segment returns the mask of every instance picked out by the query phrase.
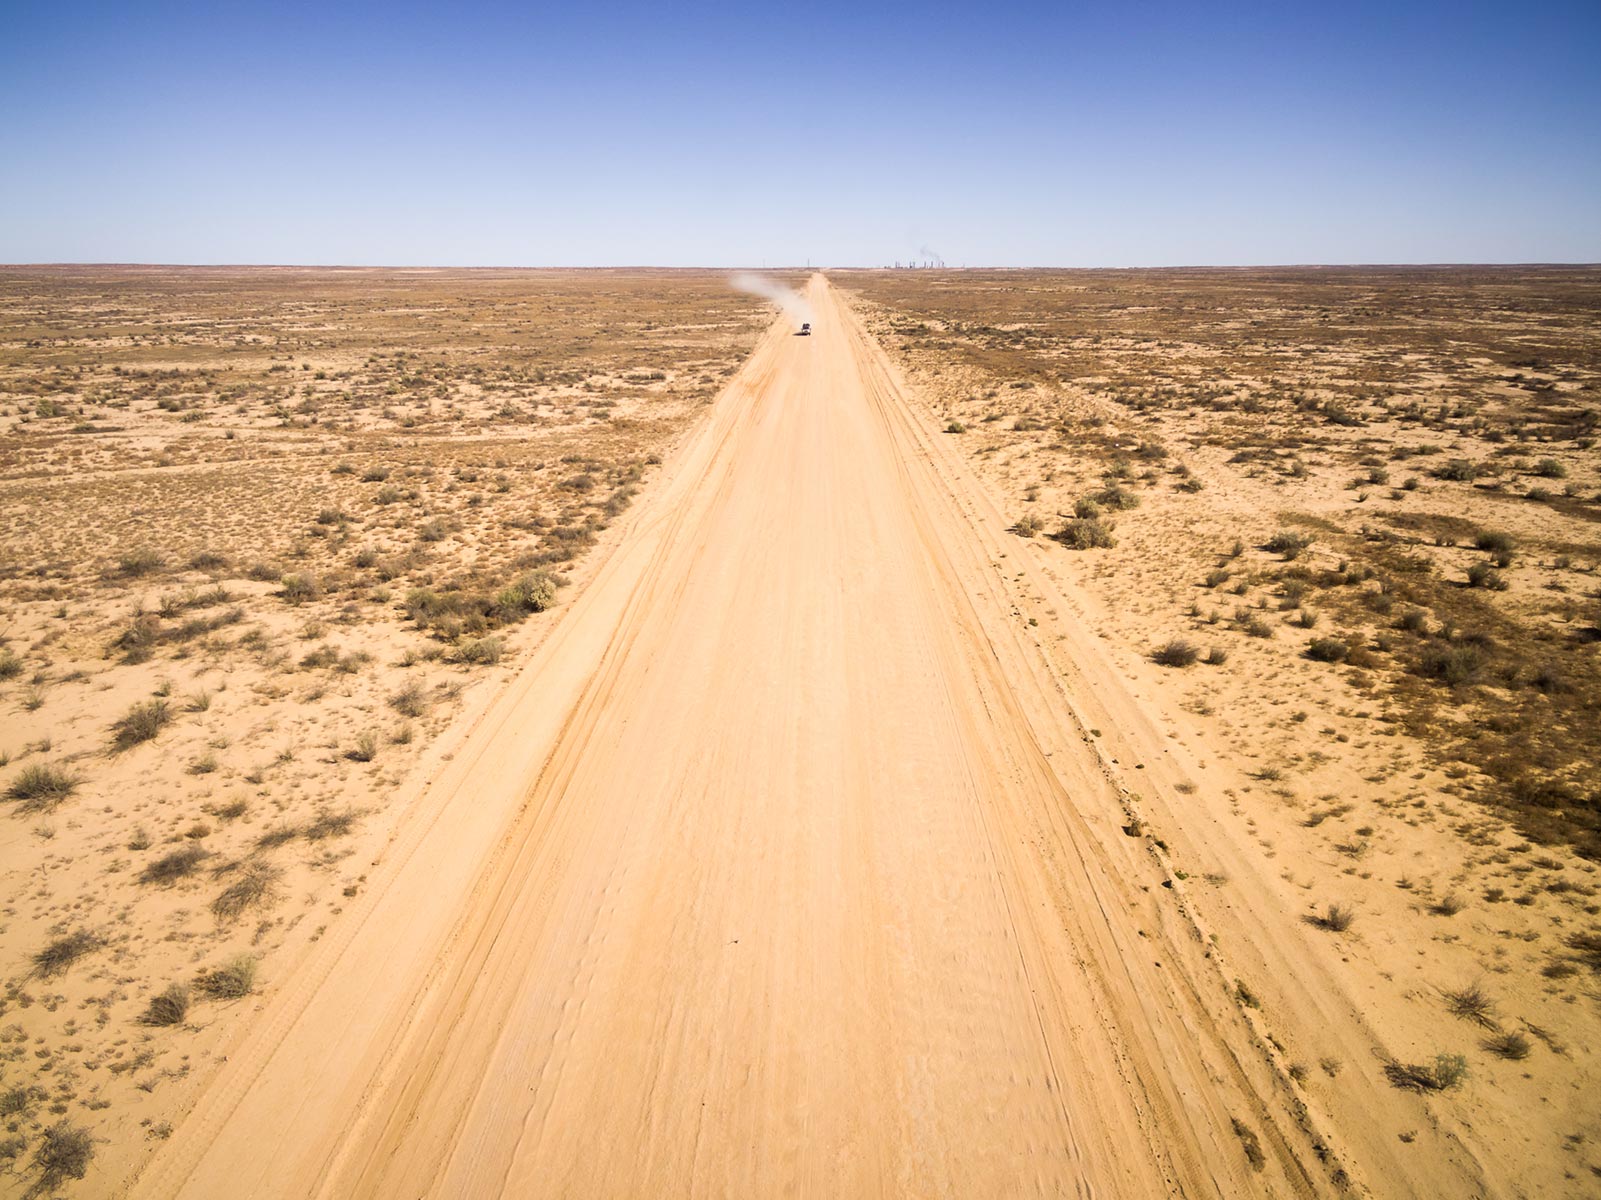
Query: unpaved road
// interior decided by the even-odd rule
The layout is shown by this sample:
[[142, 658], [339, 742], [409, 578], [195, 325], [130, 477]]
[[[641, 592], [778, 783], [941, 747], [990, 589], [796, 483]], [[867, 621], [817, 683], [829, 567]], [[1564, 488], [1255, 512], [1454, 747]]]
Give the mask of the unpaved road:
[[444, 770], [417, 797], [365, 893], [271, 1001], [132, 1188], [140, 1196], [598, 1197], [1307, 1195], [1335, 1190], [1208, 954], [1140, 840], [1123, 836], [1116, 787], [996, 585], [996, 560], [935, 468], [944, 445], [912, 418], [879, 351], [821, 278], [809, 285], [817, 335], [798, 339], [776, 325], [635, 514], [615, 552]]

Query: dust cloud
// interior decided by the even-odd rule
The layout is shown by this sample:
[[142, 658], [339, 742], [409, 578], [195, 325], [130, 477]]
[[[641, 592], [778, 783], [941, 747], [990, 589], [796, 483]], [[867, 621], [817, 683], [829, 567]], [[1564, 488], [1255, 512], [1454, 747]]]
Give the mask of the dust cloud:
[[773, 279], [750, 272], [738, 272], [730, 276], [730, 284], [738, 290], [763, 297], [777, 306], [798, 326], [803, 323], [813, 323], [815, 319], [809, 303], [799, 292]]

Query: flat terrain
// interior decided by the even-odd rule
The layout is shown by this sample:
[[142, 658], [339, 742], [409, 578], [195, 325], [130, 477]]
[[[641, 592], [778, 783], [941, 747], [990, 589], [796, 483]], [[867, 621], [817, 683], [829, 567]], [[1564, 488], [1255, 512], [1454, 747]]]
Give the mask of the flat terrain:
[[[14, 610], [4, 701], [26, 727], [0, 785], [43, 763], [74, 781], [16, 786], [8, 868], [7, 1107], [17, 1192], [44, 1178], [85, 1195], [631, 1195], [1588, 1196], [1599, 1180], [1593, 743], [1595, 455], [1585, 424], [1596, 387], [1590, 276], [1352, 277], [1313, 305], [1317, 274], [843, 273], [806, 283], [813, 338], [699, 275], [449, 273], [421, 284], [389, 272], [317, 285], [316, 319], [273, 336], [328, 340], [326, 365], [298, 344], [176, 395], [105, 350], [89, 380], [39, 358], [76, 320], [25, 276], [36, 324], [9, 346]], [[205, 471], [180, 520], [116, 538], [135, 480], [166, 475], [137, 517]], [[81, 1184], [38, 1157], [77, 1130], [102, 1138]], [[193, 286], [121, 282], [113, 306], [192, 305]], [[289, 511], [231, 544], [204, 523], [216, 513]], [[110, 723], [155, 699], [174, 709], [146, 743]], [[218, 357], [217, 313], [261, 280], [218, 280], [204, 356]], [[290, 501], [218, 506], [214, 491], [237, 478]], [[409, 332], [438, 342], [393, 370], [377, 347]], [[473, 314], [494, 309], [504, 328], [480, 354]], [[1379, 479], [1391, 460], [1442, 464], [1470, 465]], [[555, 359], [538, 380], [518, 361], [544, 344]], [[137, 337], [177, 338], [171, 307]], [[176, 1020], [158, 1002], [170, 982], [184, 989]], [[214, 463], [247, 436], [261, 449]]]
[[99, 1137], [84, 1190], [103, 1192], [165, 1137], [224, 1045], [347, 910], [459, 726], [472, 721], [543, 634], [547, 607], [561, 604], [668, 448], [700, 417], [771, 320], [766, 308], [709, 273], [9, 268], [0, 271], [0, 902], [6, 985], [0, 1017], [2, 1156], [17, 1168], [0, 1190], [27, 1188], [45, 1132], [63, 1122]]
[[957, 507], [870, 340], [820, 280], [809, 288], [817, 335], [798, 339], [781, 320], [628, 529], [623, 543], [429, 795], [427, 817], [299, 986], [276, 1002], [139, 1182], [138, 1195], [479, 1195], [1164, 1194], [1320, 1193], [1331, 1185], [1195, 932], [1174, 914], [1161, 867], [1121, 830], [1128, 813], [995, 590], [987, 546]]
[[[1196, 760], [1168, 824], [1153, 823], [1242, 980], [1242, 1002], [1265, 1021], [1307, 1098], [1338, 1105], [1351, 1063], [1331, 1075], [1319, 1037], [1296, 1023], [1308, 990], [1261, 949], [1247, 907], [1259, 902], [1324, 923], [1324, 956], [1375, 1031], [1374, 1052], [1423, 1062], [1460, 1056], [1461, 1085], [1428, 1094], [1428, 1117], [1487, 1147], [1510, 1195], [1593, 1195], [1597, 1188], [1597, 1088], [1601, 718], [1601, 274], [1593, 268], [1459, 268], [833, 273], [907, 380], [918, 411], [982, 480], [1046, 582], [1019, 595], [1019, 609], [1066, 646], [1090, 629], [1145, 710]], [[1244, 865], [1267, 875], [1269, 899], [1242, 889]], [[1326, 928], [1331, 904], [1351, 921], [1343, 931]]]

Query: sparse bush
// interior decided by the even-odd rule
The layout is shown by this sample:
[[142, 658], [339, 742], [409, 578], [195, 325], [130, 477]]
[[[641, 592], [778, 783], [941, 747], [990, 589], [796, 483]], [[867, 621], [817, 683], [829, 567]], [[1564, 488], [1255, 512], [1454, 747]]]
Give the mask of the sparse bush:
[[181, 1024], [186, 1018], [190, 1004], [190, 990], [185, 984], [174, 983], [152, 999], [141, 1019], [146, 1025], [167, 1026]]
[[278, 825], [258, 835], [254, 843], [257, 849], [263, 850], [270, 849], [286, 844], [299, 836], [301, 831], [297, 827], [290, 825]]
[[1033, 538], [1042, 531], [1044, 527], [1043, 523], [1036, 514], [1030, 513], [1020, 518], [1013, 526], [1013, 531], [1020, 536], [1027, 538]]
[[1387, 1063], [1384, 1068], [1387, 1079], [1393, 1086], [1413, 1091], [1443, 1091], [1459, 1086], [1467, 1076], [1467, 1064], [1465, 1058], [1459, 1055], [1439, 1054], [1431, 1064], [1405, 1064], [1398, 1062]]
[[166, 699], [155, 699], [150, 701], [135, 704], [112, 727], [114, 749], [126, 750], [134, 746], [154, 739], [174, 717]]
[[1216, 588], [1231, 578], [1231, 572], [1223, 567], [1209, 571], [1204, 581], [1206, 588]]
[[1508, 533], [1496, 531], [1480, 531], [1475, 538], [1475, 548], [1480, 550], [1501, 553], [1510, 553], [1515, 547], [1514, 539]]
[[280, 581], [281, 590], [279, 595], [290, 604], [298, 605], [317, 598], [321, 591], [320, 584], [314, 576], [302, 573], [291, 573], [283, 576]]
[[1569, 687], [1564, 679], [1552, 664], [1541, 664], [1534, 672], [1529, 681], [1531, 687], [1548, 694], [1553, 694], [1568, 691]]
[[1330, 903], [1322, 914], [1309, 917], [1307, 921], [1320, 928], [1334, 932], [1345, 932], [1353, 925], [1355, 917], [1354, 910], [1342, 904]]
[[196, 844], [189, 844], [171, 852], [149, 863], [140, 875], [141, 882], [169, 886], [181, 879], [191, 876], [198, 868], [200, 863], [209, 857], [210, 852]]
[[119, 573], [126, 577], [133, 578], [145, 576], [162, 568], [165, 564], [165, 558], [160, 552], [148, 547], [139, 547], [130, 550], [121, 555], [118, 562]]
[[388, 698], [389, 705], [404, 716], [411, 717], [420, 717], [427, 711], [428, 705], [425, 691], [419, 680], [409, 680], [396, 692]]
[[1506, 1032], [1490, 1036], [1483, 1044], [1485, 1049], [1499, 1057], [1507, 1060], [1520, 1061], [1528, 1057], [1532, 1048], [1529, 1038], [1519, 1032]]
[[1229, 657], [1227, 649], [1221, 646], [1213, 646], [1208, 651], [1204, 661], [1209, 665], [1219, 666], [1225, 664]]
[[528, 613], [544, 612], [554, 604], [557, 590], [555, 581], [544, 571], [524, 573], [497, 594], [495, 604], [496, 613], [506, 620], [516, 620]]
[[35, 1094], [30, 1088], [18, 1086], [0, 1094], [0, 1118], [10, 1118], [27, 1113], [34, 1107]]
[[1449, 460], [1433, 470], [1434, 476], [1440, 480], [1460, 482], [1471, 482], [1479, 477], [1483, 470], [1482, 465], [1460, 458]]
[[8, 680], [14, 678], [24, 670], [24, 664], [9, 647], [0, 649], [0, 680]]
[[1187, 667], [1199, 660], [1200, 649], [1188, 641], [1177, 639], [1168, 642], [1153, 652], [1151, 658], [1159, 665], [1170, 667]]
[[1467, 571], [1467, 580], [1470, 587], [1497, 591], [1506, 590], [1508, 586], [1505, 577], [1488, 563], [1479, 562], [1471, 565]]
[[1568, 471], [1561, 462], [1551, 457], [1546, 457], [1539, 460], [1534, 469], [1535, 474], [1543, 478], [1557, 479], [1566, 478]]
[[84, 1179], [94, 1154], [94, 1140], [88, 1130], [65, 1119], [44, 1130], [34, 1153], [32, 1164], [39, 1177], [29, 1194], [48, 1195], [55, 1193], [68, 1179]]
[[252, 994], [255, 985], [259, 960], [249, 955], [241, 955], [216, 968], [202, 973], [197, 983], [200, 991], [212, 999], [239, 999]]
[[1267, 1160], [1256, 1132], [1238, 1118], [1231, 1118], [1231, 1126], [1239, 1139], [1248, 1162], [1255, 1171], [1264, 1170]]
[[1345, 659], [1351, 647], [1345, 642], [1335, 638], [1318, 638], [1312, 640], [1307, 649], [1307, 656], [1317, 662], [1336, 663]]
[[1478, 648], [1470, 645], [1460, 644], [1456, 645], [1437, 645], [1426, 647], [1419, 661], [1418, 672], [1425, 678], [1436, 680], [1452, 686], [1458, 686], [1474, 681], [1484, 666], [1484, 656]]
[[1094, 548], [1110, 548], [1116, 545], [1111, 525], [1101, 519], [1079, 517], [1068, 521], [1052, 538], [1070, 549], [1083, 550]]
[[463, 663], [473, 665], [495, 665], [501, 660], [504, 647], [501, 638], [491, 636], [475, 639], [465, 639], [458, 644], [456, 650], [456, 659]]
[[1271, 625], [1259, 618], [1250, 618], [1242, 622], [1241, 628], [1249, 636], [1262, 639], [1271, 639], [1274, 635], [1274, 631]]
[[1266, 551], [1279, 554], [1287, 561], [1295, 560], [1315, 541], [1312, 536], [1294, 531], [1281, 529], [1272, 536], [1264, 546]]
[[345, 757], [353, 761], [365, 763], [373, 760], [377, 753], [379, 740], [376, 734], [371, 731], [364, 731], [358, 736], [354, 745], [345, 753]]
[[1447, 1008], [1454, 1015], [1488, 1027], [1494, 1025], [1493, 1015], [1494, 1001], [1480, 985], [1474, 984], [1457, 989], [1445, 990], [1443, 994]]
[[249, 860], [239, 866], [239, 876], [212, 901], [212, 911], [219, 920], [234, 920], [250, 908], [266, 906], [274, 901], [278, 893], [278, 882], [282, 874], [281, 869], [269, 863], [258, 860]]
[[1115, 485], [1109, 485], [1093, 495], [1092, 499], [1103, 508], [1114, 511], [1122, 511], [1131, 510], [1139, 506], [1140, 497], [1134, 492]]
[[961, 434], [966, 432], [966, 427], [962, 422], [955, 420], [950, 420], [943, 431], [948, 434]]
[[320, 812], [314, 820], [300, 831], [302, 836], [311, 841], [321, 841], [329, 838], [349, 835], [354, 827], [358, 815], [353, 809], [337, 813], [330, 811]]
[[103, 939], [82, 928], [52, 941], [32, 956], [34, 973], [45, 978], [53, 978], [65, 972], [81, 958], [103, 946]]
[[1601, 975], [1601, 931], [1571, 933], [1566, 942], [1567, 947], [1576, 953], [1579, 961]]
[[78, 779], [56, 766], [41, 763], [27, 766], [13, 779], [6, 792], [7, 798], [20, 803], [20, 811], [29, 813], [49, 811], [72, 795], [78, 784]]

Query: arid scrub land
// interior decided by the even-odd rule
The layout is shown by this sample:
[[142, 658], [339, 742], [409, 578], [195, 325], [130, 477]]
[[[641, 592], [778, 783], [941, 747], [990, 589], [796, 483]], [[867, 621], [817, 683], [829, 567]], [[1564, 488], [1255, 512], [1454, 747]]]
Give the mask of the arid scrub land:
[[439, 733], [480, 706], [481, 681], [501, 679], [540, 633], [540, 612], [555, 605], [673, 442], [721, 388], [770, 319], [765, 309], [712, 273], [0, 268], [0, 283], [0, 887], [6, 977], [0, 1007], [0, 1191], [59, 1188], [87, 1170], [112, 1179], [166, 1132], [191, 1075], [359, 891], [411, 795], [403, 782], [427, 774]]
[[[1030, 622], [1062, 618], [1094, 627], [1152, 706], [1173, 708], [1170, 728], [1235, 785], [1194, 791], [1192, 819], [1232, 821], [1282, 873], [1284, 900], [1330, 937], [1378, 1027], [1400, 1035], [1423, 1065], [1394, 1069], [1394, 1085], [1442, 1095], [1479, 1127], [1538, 1118], [1555, 1173], [1531, 1194], [1591, 1194], [1599, 1169], [1595, 1055], [1601, 953], [1601, 270], [1557, 267], [1007, 272], [837, 272], [832, 275], [906, 374], [929, 414], [1002, 499], [1017, 534], [1080, 601], [1072, 614], [1019, 603]], [[1231, 906], [1226, 874], [1199, 848], [1178, 857], [1204, 905]], [[1242, 996], [1258, 1012], [1305, 1003], [1263, 963]], [[1303, 1047], [1288, 1053], [1305, 1088], [1339, 1089]]]
[[1552, 268], [837, 272], [801, 277], [787, 317], [710, 272], [105, 269], [0, 268], [0, 1194], [808, 1194], [937, 1194], [1594, 1196], [1601, 1177], [1601, 385], [1601, 270]]

